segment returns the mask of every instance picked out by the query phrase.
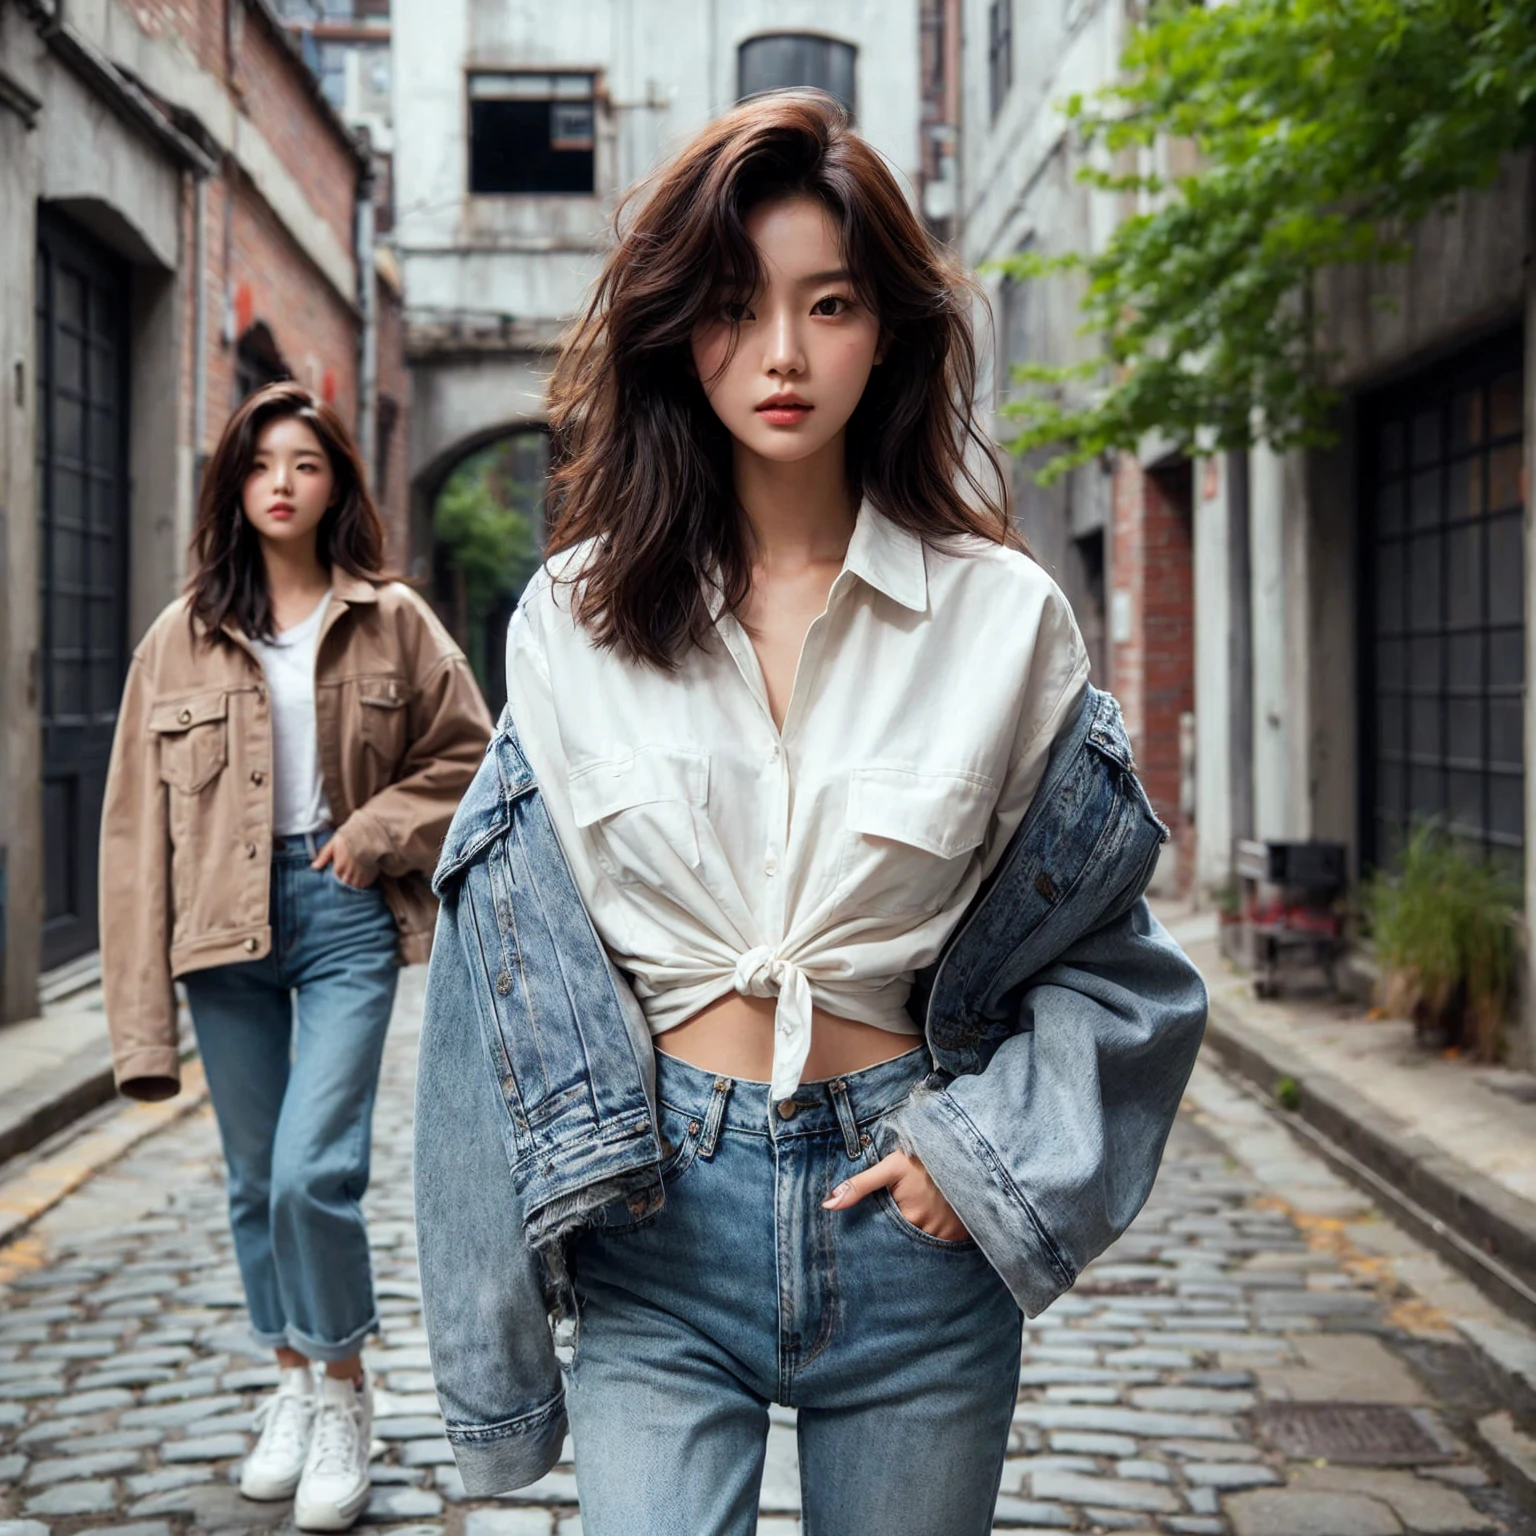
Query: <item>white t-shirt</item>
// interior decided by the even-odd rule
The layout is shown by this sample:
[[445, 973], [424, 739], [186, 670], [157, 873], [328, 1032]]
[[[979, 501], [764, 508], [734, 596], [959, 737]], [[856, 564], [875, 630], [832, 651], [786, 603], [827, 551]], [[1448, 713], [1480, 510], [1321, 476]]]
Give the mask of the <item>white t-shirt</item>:
[[[689, 651], [671, 675], [595, 647], [570, 614], [571, 587], [538, 574], [509, 626], [507, 679], [514, 721], [585, 905], [613, 961], [629, 973], [653, 1034], [665, 1032], [729, 991], [777, 998], [771, 1095], [786, 1098], [796, 1089], [810, 1045], [813, 1007], [902, 1034], [918, 1032], [904, 1010], [914, 972], [935, 959], [1027, 811], [1057, 736], [1077, 718], [1089, 661], [1068, 603], [1043, 568], [1020, 552], [975, 540], [937, 551], [865, 505], [824, 611], [808, 630], [782, 732], [775, 726], [752, 641], [732, 614], [716, 612], [719, 645]], [[552, 561], [556, 570], [580, 570], [584, 546]]]
[[266, 676], [270, 696], [273, 743], [273, 832], [278, 836], [315, 832], [331, 825], [332, 814], [323, 786], [318, 753], [314, 688], [317, 641], [331, 595], [328, 591], [308, 618], [269, 639], [251, 642]]

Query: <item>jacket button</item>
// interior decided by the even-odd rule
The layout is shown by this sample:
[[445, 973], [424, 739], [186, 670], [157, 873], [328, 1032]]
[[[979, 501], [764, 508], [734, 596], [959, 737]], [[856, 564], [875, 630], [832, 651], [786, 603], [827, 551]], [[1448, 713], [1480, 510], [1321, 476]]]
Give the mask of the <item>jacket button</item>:
[[263, 784], [265, 779], [265, 775], [263, 771], [259, 769], [255, 769], [251, 771], [250, 779], [253, 784], [259, 786]]
[[251, 953], [255, 953], [259, 947], [258, 942], [254, 937], [245, 939], [243, 946], [246, 952]]
[[190, 709], [184, 709], [179, 712], [178, 719], [179, 723], [184, 724], [190, 723], [192, 716]]
[[777, 1112], [781, 1119], [788, 1120], [794, 1117], [797, 1112], [798, 1106], [794, 1099], [786, 1099], [779, 1102], [777, 1106]]
[[255, 844], [246, 844], [246, 853], [248, 858], [254, 859], [257, 854], [257, 848]]

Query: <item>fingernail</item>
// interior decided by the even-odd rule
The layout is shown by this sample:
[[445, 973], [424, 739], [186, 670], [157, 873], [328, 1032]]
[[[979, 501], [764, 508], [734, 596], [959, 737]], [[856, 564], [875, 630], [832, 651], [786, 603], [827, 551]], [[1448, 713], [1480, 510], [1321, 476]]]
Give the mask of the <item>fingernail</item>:
[[823, 1208], [830, 1208], [840, 1204], [850, 1186], [845, 1182], [834, 1189], [827, 1199], [822, 1202]]

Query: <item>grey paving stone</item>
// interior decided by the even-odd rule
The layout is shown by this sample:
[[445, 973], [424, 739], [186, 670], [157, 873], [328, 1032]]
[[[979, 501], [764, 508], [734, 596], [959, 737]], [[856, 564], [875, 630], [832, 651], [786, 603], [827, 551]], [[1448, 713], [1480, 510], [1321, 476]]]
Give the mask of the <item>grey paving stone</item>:
[[29, 1379], [0, 1384], [0, 1401], [14, 1402], [27, 1402], [42, 1398], [58, 1396], [66, 1391], [66, 1385], [62, 1377], [34, 1377]]
[[1184, 1413], [1213, 1413], [1233, 1414], [1249, 1411], [1256, 1401], [1255, 1394], [1246, 1391], [1179, 1386], [1136, 1388], [1129, 1393], [1131, 1405], [1143, 1409]]
[[1127, 1436], [1083, 1431], [1056, 1431], [1051, 1434], [1050, 1443], [1053, 1450], [1061, 1453], [1120, 1458], [1134, 1457], [1138, 1449], [1137, 1441]]
[[246, 1436], [234, 1434], [222, 1434], [168, 1442], [160, 1452], [161, 1460], [167, 1463], [206, 1462], [244, 1455], [248, 1448]]
[[1165, 1517], [1164, 1524], [1168, 1530], [1181, 1536], [1227, 1536], [1228, 1527], [1223, 1519], [1204, 1516], [1192, 1515]]
[[49, 1526], [34, 1520], [0, 1520], [0, 1536], [50, 1536]]
[[439, 1438], [403, 1442], [399, 1450], [401, 1464], [408, 1467], [454, 1465], [453, 1453], [447, 1439]]
[[1230, 1420], [1212, 1416], [1157, 1413], [1128, 1408], [1100, 1407], [1025, 1403], [1014, 1409], [1013, 1422], [1034, 1425], [1044, 1429], [1076, 1429], [1133, 1435], [1142, 1437], [1235, 1440], [1240, 1436]]
[[527, 1487], [505, 1493], [501, 1497], [508, 1502], [522, 1503], [574, 1504], [578, 1501], [574, 1474], [556, 1469]]
[[181, 1376], [169, 1381], [148, 1386], [142, 1394], [144, 1402], [148, 1404], [158, 1404], [208, 1396], [216, 1390], [217, 1384], [213, 1378]]
[[107, 1527], [91, 1527], [79, 1536], [171, 1536], [171, 1528], [166, 1522], [137, 1522]]
[[1185, 1479], [1192, 1484], [1224, 1491], [1231, 1491], [1280, 1483], [1282, 1479], [1271, 1467], [1257, 1464], [1189, 1462], [1183, 1466], [1182, 1473]]
[[440, 1418], [418, 1415], [375, 1420], [373, 1431], [375, 1438], [391, 1441], [432, 1438], [443, 1434], [443, 1422]]
[[998, 1500], [994, 1518], [994, 1527], [1009, 1529], [1022, 1527], [1026, 1529], [1069, 1529], [1076, 1523], [1073, 1513], [1061, 1505], [1003, 1495]]
[[127, 1449], [66, 1456], [33, 1462], [27, 1481], [28, 1487], [39, 1487], [72, 1479], [94, 1478], [138, 1468], [143, 1460], [143, 1451]]
[[129, 1492], [135, 1498], [182, 1489], [213, 1480], [214, 1473], [211, 1467], [187, 1465], [160, 1469], [130, 1477], [125, 1480]]
[[225, 1392], [246, 1392], [263, 1390], [276, 1387], [278, 1380], [278, 1370], [275, 1364], [261, 1367], [243, 1367], [226, 1372], [219, 1383]]
[[25, 1513], [29, 1515], [97, 1515], [109, 1513], [114, 1509], [116, 1498], [115, 1484], [109, 1480], [88, 1480], [57, 1484], [28, 1499], [25, 1506]]
[[1165, 1463], [1141, 1459], [1120, 1460], [1115, 1467], [1116, 1476], [1121, 1479], [1131, 1481], [1139, 1480], [1157, 1483], [1167, 1483], [1171, 1481], [1172, 1474]]
[[59, 1396], [51, 1406], [55, 1417], [67, 1417], [94, 1414], [121, 1408], [131, 1407], [135, 1401], [133, 1393], [120, 1387], [110, 1387], [97, 1390], [85, 1391]]
[[1032, 1488], [1036, 1497], [1048, 1501], [1087, 1504], [1110, 1509], [1135, 1510], [1151, 1513], [1170, 1513], [1178, 1509], [1179, 1501], [1169, 1488], [1147, 1482], [1107, 1478], [1092, 1478], [1070, 1471], [1047, 1471], [1032, 1477]]
[[1226, 1501], [1226, 1511], [1235, 1536], [1402, 1536], [1403, 1527], [1387, 1503], [1362, 1495], [1287, 1489], [1264, 1489], [1236, 1494]]
[[23, 1423], [27, 1416], [28, 1410], [24, 1405], [17, 1403], [10, 1403], [0, 1402], [0, 1428], [13, 1428]]
[[20, 1452], [7, 1455], [0, 1455], [0, 1485], [14, 1485], [20, 1481], [28, 1466], [28, 1457]]
[[75, 1384], [80, 1391], [87, 1391], [118, 1387], [145, 1387], [173, 1380], [177, 1374], [169, 1367], [139, 1366], [123, 1368], [118, 1367], [89, 1373], [78, 1378]]
[[207, 1418], [220, 1411], [242, 1409], [244, 1405], [241, 1397], [230, 1395], [211, 1398], [200, 1398], [184, 1401], [131, 1409], [120, 1416], [119, 1423], [123, 1428], [153, 1427], [169, 1429], [182, 1427]]
[[412, 1487], [375, 1487], [369, 1505], [361, 1518], [362, 1523], [375, 1524], [437, 1516], [443, 1513], [444, 1501], [439, 1494], [431, 1490]]
[[1261, 1452], [1254, 1445], [1238, 1442], [1166, 1440], [1153, 1447], [1159, 1454], [1191, 1461], [1253, 1462], [1261, 1459]]
[[549, 1512], [526, 1509], [473, 1510], [465, 1517], [464, 1536], [551, 1536], [553, 1517]]

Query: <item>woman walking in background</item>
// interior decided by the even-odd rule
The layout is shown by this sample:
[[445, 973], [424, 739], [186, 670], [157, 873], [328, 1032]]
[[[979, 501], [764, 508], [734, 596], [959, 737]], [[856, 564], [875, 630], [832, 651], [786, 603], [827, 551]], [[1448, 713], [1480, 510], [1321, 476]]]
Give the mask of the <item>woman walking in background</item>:
[[256, 1500], [296, 1497], [296, 1523], [304, 1530], [346, 1530], [367, 1502], [372, 1397], [359, 1349], [378, 1324], [361, 1199], [368, 1183], [372, 1111], [399, 963], [426, 959], [435, 909], [427, 881], [447, 825], [492, 732], [488, 713], [462, 654], [419, 596], [383, 575], [384, 533], [355, 447], [338, 413], [295, 382], [259, 390], [235, 412], [204, 475], [187, 593], [161, 614], [134, 653], [120, 710], [102, 818], [101, 928], [105, 992], [118, 1089], [132, 1098], [165, 1099], [180, 1088], [174, 979], [183, 979], [227, 1161], [234, 1242], [255, 1335], [276, 1352], [280, 1385], [261, 1411], [262, 1437], [242, 1469], [241, 1492]]

